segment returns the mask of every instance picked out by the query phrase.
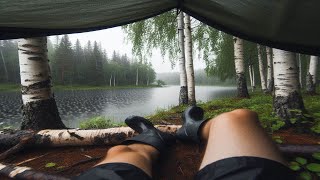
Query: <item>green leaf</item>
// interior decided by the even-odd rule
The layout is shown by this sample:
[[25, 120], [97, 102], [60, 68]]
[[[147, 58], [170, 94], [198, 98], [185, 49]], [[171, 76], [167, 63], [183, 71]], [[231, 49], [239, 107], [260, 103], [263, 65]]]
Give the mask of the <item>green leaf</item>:
[[275, 143], [276, 142], [280, 144], [284, 142], [280, 139], [275, 139]]
[[314, 172], [318, 172], [316, 173], [320, 172], [320, 164], [316, 163], [311, 163], [306, 166], [308, 170]]
[[316, 152], [318, 153], [314, 153], [312, 154], [313, 158], [318, 159], [316, 160], [320, 160], [320, 152]]
[[302, 180], [312, 180], [312, 176], [310, 172], [306, 171], [302, 172], [299, 174], [299, 175]]
[[291, 162], [290, 163], [289, 168], [293, 170], [294, 171], [299, 171], [301, 168], [299, 164], [299, 163], [293, 161]]
[[320, 173], [316, 173], [318, 177], [320, 177]]
[[307, 160], [304, 158], [300, 157], [296, 157], [295, 159], [299, 164], [303, 165], [307, 164]]
[[56, 166], [56, 163], [50, 162], [49, 164], [48, 162], [45, 166], [46, 168], [50, 168]]

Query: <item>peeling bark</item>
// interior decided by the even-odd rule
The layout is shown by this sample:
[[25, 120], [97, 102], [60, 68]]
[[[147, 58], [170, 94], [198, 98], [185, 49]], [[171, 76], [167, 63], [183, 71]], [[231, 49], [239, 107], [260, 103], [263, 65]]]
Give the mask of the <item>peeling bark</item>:
[[[26, 136], [33, 135], [32, 139], [27, 146], [38, 147], [36, 146], [45, 147], [73, 146], [94, 145], [114, 145], [119, 144], [126, 139], [133, 136], [135, 132], [129, 127], [121, 127], [117, 128], [101, 129], [88, 130], [70, 129], [52, 130], [50, 129], [46, 130], [42, 130], [36, 133], [33, 131], [24, 131], [11, 134], [0, 134], [0, 147], [7, 149], [12, 147], [16, 145], [20, 142], [22, 138]], [[155, 127], [162, 131], [173, 134], [182, 126], [180, 125], [156, 125]]]
[[318, 57], [316, 56], [311, 56], [310, 59], [309, 70], [306, 79], [306, 87], [307, 93], [311, 95], [315, 95], [316, 94], [316, 90], [317, 76], [316, 78], [318, 62]]
[[179, 49], [179, 61], [180, 79], [180, 84], [179, 103], [180, 105], [187, 104], [188, 104], [188, 94], [187, 81], [187, 77], [185, 63], [185, 47], [184, 38], [185, 40], [184, 31], [184, 16], [183, 12], [180, 12], [178, 16], [178, 31]]
[[274, 78], [275, 91], [273, 99], [273, 105], [274, 111], [280, 118], [284, 120], [287, 126], [293, 126], [299, 127], [300, 121], [305, 110], [301, 94], [300, 93], [300, 89], [298, 73], [298, 69], [294, 53], [276, 49], [274, 49], [274, 74], [275, 80]]
[[266, 82], [265, 69], [263, 62], [262, 53], [263, 55], [262, 51], [262, 47], [258, 44], [257, 45], [258, 53], [259, 69], [261, 84], [262, 92], [266, 93], [267, 91], [267, 86]]
[[180, 105], [187, 104], [188, 104], [188, 96], [187, 87], [185, 86], [181, 86], [180, 88], [179, 103]]
[[245, 75], [244, 65], [243, 50], [243, 40], [239, 38], [235, 37], [233, 38], [234, 42], [234, 54], [235, 64], [236, 74], [238, 97], [241, 98], [249, 98], [249, 94], [247, 88], [246, 80]]
[[56, 104], [51, 87], [51, 77], [50, 68], [48, 63], [47, 50], [47, 41], [46, 37], [40, 37], [36, 38], [20, 39], [18, 43], [19, 49], [19, 59], [20, 67], [21, 83], [21, 87], [23, 105], [22, 109], [23, 117], [23, 121], [20, 129], [32, 129], [36, 130], [47, 129], [57, 129], [66, 128], [62, 122], [60, 118]]
[[267, 91], [265, 92], [270, 93], [272, 92], [274, 88], [274, 84], [273, 69], [273, 56], [272, 49], [269, 47], [266, 48], [267, 58]]
[[185, 14], [185, 44], [186, 62], [186, 66], [187, 80], [188, 98], [188, 104], [192, 105], [196, 105], [195, 90], [194, 69], [193, 65], [193, 61], [192, 44], [191, 23], [190, 16], [187, 14]]
[[0, 163], [0, 178], [7, 177], [14, 179], [27, 180], [67, 180], [69, 179], [59, 176], [51, 175], [44, 173], [35, 171], [28, 167], [22, 167], [9, 165], [5, 165]]

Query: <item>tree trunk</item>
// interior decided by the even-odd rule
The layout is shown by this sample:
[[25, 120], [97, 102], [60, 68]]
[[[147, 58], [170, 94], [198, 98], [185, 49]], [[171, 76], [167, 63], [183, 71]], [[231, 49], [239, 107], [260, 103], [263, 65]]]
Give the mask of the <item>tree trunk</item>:
[[312, 56], [311, 55], [310, 60], [309, 68], [306, 80], [306, 89], [308, 94], [312, 95], [316, 94], [316, 88], [317, 80], [316, 76], [317, 72], [318, 60], [319, 60], [317, 56]]
[[257, 88], [256, 87], [255, 84], [255, 75], [254, 66], [252, 66], [252, 73], [253, 85], [253, 89]]
[[190, 16], [187, 14], [185, 14], [185, 33], [185, 45], [186, 63], [186, 68], [187, 80], [188, 98], [188, 102], [190, 105], [194, 105], [196, 104], [195, 93], [195, 87], [194, 74], [193, 61], [192, 42], [191, 27]]
[[249, 98], [249, 94], [247, 88], [245, 74], [244, 66], [243, 49], [243, 40], [239, 38], [235, 37], [233, 38], [234, 42], [234, 53], [235, 65], [236, 75], [237, 85], [238, 97], [241, 98]]
[[273, 101], [274, 109], [275, 113], [281, 118], [285, 121], [287, 126], [292, 126], [294, 123], [297, 127], [302, 116], [302, 114], [305, 110], [301, 94], [300, 93], [300, 87], [299, 83], [298, 70], [296, 62], [294, 53], [277, 49], [273, 49], [274, 57], [274, 78], [275, 76], [274, 83], [275, 89]]
[[112, 84], [112, 73], [109, 80], [109, 85], [111, 88]]
[[1, 179], [7, 177], [11, 179], [28, 180], [69, 180], [68, 178], [64, 178], [64, 177], [47, 174], [43, 172], [39, 172], [35, 171], [28, 167], [15, 166], [9, 165], [5, 165], [0, 163], [0, 177]]
[[301, 54], [298, 54], [299, 69], [299, 78], [300, 88], [302, 89], [303, 88], [302, 77], [302, 67], [301, 58]]
[[184, 38], [185, 40], [184, 33], [184, 13], [182, 12], [180, 12], [178, 16], [178, 31], [179, 49], [179, 61], [180, 79], [180, 84], [179, 103], [180, 105], [187, 104], [188, 104], [188, 96], [187, 81], [187, 77], [185, 63], [185, 47]]
[[253, 92], [254, 91], [253, 86], [253, 81], [252, 77], [253, 79], [252, 74], [252, 65], [249, 65], [249, 69], [248, 67], [249, 73], [250, 83], [252, 91]]
[[274, 85], [273, 68], [273, 56], [272, 49], [269, 47], [266, 48], [267, 58], [267, 67], [268, 65], [267, 70], [267, 93], [271, 93], [273, 90]]
[[46, 37], [40, 37], [36, 38], [20, 39], [18, 43], [19, 51], [20, 74], [21, 76], [21, 87], [23, 106], [22, 110], [23, 112], [23, 121], [20, 129], [31, 129], [35, 130], [48, 129], [57, 129], [66, 128], [61, 120], [54, 97], [53, 93], [51, 89], [51, 81], [50, 68], [48, 63], [47, 50], [47, 41]]
[[0, 45], [0, 52], [3, 63], [5, 74], [6, 80], [8, 83], [9, 79], [8, 73], [5, 61], [2, 50], [1, 43]]
[[114, 88], [116, 85], [116, 75], [114, 73], [113, 82]]
[[139, 73], [138, 68], [137, 66], [136, 75], [136, 86], [140, 85], [139, 84]]
[[265, 72], [264, 72], [265, 70], [262, 56], [263, 52], [262, 51], [262, 47], [258, 44], [257, 43], [258, 55], [259, 69], [261, 84], [262, 91], [265, 93], [267, 92], [266, 79]]

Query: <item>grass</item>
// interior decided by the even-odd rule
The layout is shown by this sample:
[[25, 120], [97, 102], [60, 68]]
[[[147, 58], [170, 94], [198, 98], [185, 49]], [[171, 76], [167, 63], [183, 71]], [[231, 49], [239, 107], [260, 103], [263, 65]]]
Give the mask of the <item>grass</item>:
[[6, 91], [10, 92], [15, 91], [20, 91], [20, 84], [0, 84], [0, 93], [2, 91]]
[[[270, 134], [284, 126], [284, 122], [274, 114], [272, 104], [272, 96], [259, 93], [252, 93], [250, 99], [228, 98], [224, 98], [207, 102], [205, 103], [201, 102], [197, 104], [199, 106], [203, 108], [205, 112], [205, 118], [212, 118], [224, 112], [226, 112], [241, 108], [249, 109], [258, 113], [262, 125]], [[313, 96], [303, 95], [304, 103], [307, 110], [310, 116], [314, 117], [314, 124], [311, 130], [316, 133], [320, 133], [320, 111], [319, 113], [320, 105], [320, 95]], [[148, 118], [155, 123], [157, 123], [162, 120], [170, 122], [172, 117], [176, 117], [182, 113], [187, 106], [177, 106], [171, 108], [167, 110], [162, 109], [157, 111], [154, 115], [149, 116]]]
[[80, 128], [83, 129], [103, 129], [116, 127], [125, 126], [125, 124], [123, 123], [119, 123], [113, 122], [109, 119], [105, 117], [101, 116], [96, 116], [98, 117], [95, 117], [88, 119], [85, 120], [80, 123]]

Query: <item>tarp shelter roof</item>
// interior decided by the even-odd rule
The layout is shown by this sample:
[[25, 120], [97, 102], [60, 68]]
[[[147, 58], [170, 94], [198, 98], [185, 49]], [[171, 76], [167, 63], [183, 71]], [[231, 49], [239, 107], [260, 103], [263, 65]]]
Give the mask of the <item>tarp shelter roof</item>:
[[0, 39], [10, 39], [26, 37], [43, 36], [72, 33], [84, 32], [104, 29], [126, 24], [151, 17], [176, 8], [180, 9], [201, 21], [218, 29], [239, 37], [262, 44], [286, 50], [311, 54], [320, 54], [320, 1], [318, 0], [0, 0]]

